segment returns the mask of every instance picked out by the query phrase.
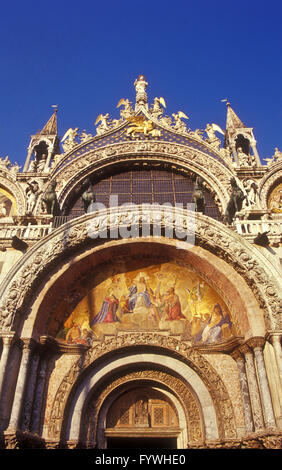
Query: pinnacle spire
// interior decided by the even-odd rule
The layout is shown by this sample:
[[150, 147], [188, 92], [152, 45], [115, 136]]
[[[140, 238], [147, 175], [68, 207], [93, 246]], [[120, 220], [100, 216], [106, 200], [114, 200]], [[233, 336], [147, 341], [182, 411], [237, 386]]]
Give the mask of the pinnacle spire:
[[54, 106], [55, 109], [53, 114], [43, 128], [39, 133], [41, 135], [56, 135], [58, 134], [57, 125], [57, 113], [58, 109], [57, 106]]
[[235, 131], [237, 129], [241, 129], [246, 127], [245, 125], [240, 119], [231, 107], [230, 103], [228, 102], [226, 103], [227, 107], [227, 112], [226, 127], [226, 131], [231, 133]]

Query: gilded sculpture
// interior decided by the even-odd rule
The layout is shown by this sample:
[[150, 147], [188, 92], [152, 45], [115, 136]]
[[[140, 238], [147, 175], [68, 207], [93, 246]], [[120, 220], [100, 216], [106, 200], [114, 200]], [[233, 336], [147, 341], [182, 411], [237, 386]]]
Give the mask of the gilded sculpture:
[[134, 139], [136, 136], [136, 134], [143, 134], [146, 136], [150, 135], [154, 136], [158, 136], [162, 135], [160, 130], [155, 128], [155, 124], [150, 120], [146, 119], [145, 116], [141, 115], [142, 116], [134, 116], [127, 118], [127, 120], [130, 124], [126, 131], [125, 131], [127, 136], [132, 136]]

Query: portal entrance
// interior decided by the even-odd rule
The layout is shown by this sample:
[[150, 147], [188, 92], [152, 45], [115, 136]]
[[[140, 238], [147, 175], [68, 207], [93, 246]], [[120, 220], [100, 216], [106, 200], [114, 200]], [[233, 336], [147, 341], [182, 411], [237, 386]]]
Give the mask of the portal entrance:
[[177, 438], [160, 438], [156, 437], [146, 438], [140, 438], [115, 437], [107, 439], [107, 448], [110, 449], [177, 449]]
[[113, 402], [108, 411], [106, 423], [105, 435], [107, 444], [107, 448], [141, 448], [168, 449], [177, 448], [177, 438], [181, 431], [179, 424], [179, 418], [176, 408], [166, 395], [153, 387], [148, 386], [135, 388], [122, 394]]

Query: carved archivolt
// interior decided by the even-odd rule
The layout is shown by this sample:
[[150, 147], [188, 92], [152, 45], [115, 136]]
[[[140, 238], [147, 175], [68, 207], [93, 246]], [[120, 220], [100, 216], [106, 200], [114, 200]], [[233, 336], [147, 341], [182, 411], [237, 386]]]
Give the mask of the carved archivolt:
[[[64, 414], [69, 395], [74, 385], [78, 381], [80, 376], [90, 365], [92, 368], [96, 360], [101, 358], [106, 354], [120, 350], [124, 352], [129, 348], [138, 346], [139, 350], [142, 346], [149, 347], [160, 348], [170, 354], [177, 355], [180, 359], [188, 364], [200, 377], [210, 392], [216, 411], [220, 438], [236, 438], [235, 419], [232, 404], [225, 386], [217, 373], [203, 356], [196, 350], [190, 347], [186, 344], [172, 337], [162, 335], [150, 332], [138, 332], [140, 333], [123, 334], [95, 345], [87, 352], [85, 356], [80, 357], [63, 379], [59, 387], [54, 400], [49, 420], [48, 438], [59, 439], [61, 436]], [[181, 391], [185, 395], [187, 386], [182, 384], [178, 393]], [[199, 430], [195, 433], [199, 437]]]
[[15, 198], [17, 210], [17, 215], [24, 215], [25, 211], [25, 204], [26, 206], [25, 196], [23, 192], [22, 187], [12, 178], [14, 177], [10, 175], [9, 171], [5, 172], [1, 169], [0, 181], [0, 185], [13, 195], [14, 199]]
[[57, 181], [58, 199], [62, 208], [66, 200], [75, 187], [83, 182], [85, 178], [95, 171], [102, 176], [105, 167], [125, 160], [133, 168], [137, 164], [137, 160], [150, 163], [154, 162], [155, 165], [161, 164], [163, 169], [165, 164], [176, 165], [180, 168], [190, 170], [199, 175], [209, 184], [212, 189], [219, 197], [222, 207], [225, 208], [228, 200], [228, 191], [230, 178], [232, 177], [232, 172], [218, 160], [211, 156], [198, 150], [190, 148], [184, 145], [180, 144], [164, 142], [141, 141], [113, 144], [97, 149], [88, 151], [79, 157], [79, 159], [72, 160], [51, 177]]
[[93, 392], [93, 399], [90, 399], [89, 403], [84, 412], [85, 419], [84, 424], [84, 440], [93, 447], [97, 442], [97, 430], [99, 413], [103, 404], [113, 391], [124, 386], [129, 389], [131, 383], [138, 384], [142, 380], [142, 386], [146, 386], [146, 382], [154, 383], [163, 385], [169, 389], [179, 400], [182, 405], [185, 415], [187, 425], [188, 437], [189, 443], [202, 443], [204, 439], [204, 435], [202, 427], [201, 411], [195, 398], [187, 385], [181, 379], [158, 370], [140, 370], [122, 375], [105, 387]]
[[[91, 214], [86, 215], [72, 221], [53, 231], [41, 241], [35, 244], [13, 267], [3, 281], [0, 287], [1, 307], [0, 328], [10, 330], [16, 327], [21, 314], [26, 314], [31, 305], [36, 288], [48, 274], [54, 265], [58, 265], [60, 259], [66, 260], [87, 245], [92, 246], [106, 242], [108, 238], [99, 238], [99, 232], [106, 233], [116, 228], [132, 226], [143, 222], [145, 217], [153, 237], [153, 229], [157, 224], [162, 228], [171, 227], [174, 236], [179, 227], [179, 220], [174, 208], [166, 208], [160, 215], [159, 208], [150, 205], [147, 212], [143, 207], [139, 212], [129, 207], [121, 207], [117, 209], [115, 214], [106, 210], [102, 212], [96, 217]], [[273, 267], [269, 264], [259, 251], [228, 228], [220, 223], [198, 213], [190, 213], [186, 210], [182, 213], [184, 225], [194, 219], [195, 244], [205, 248], [228, 262], [243, 277], [254, 293], [264, 311], [266, 327], [272, 330], [281, 328], [280, 301], [280, 284], [273, 271]], [[97, 238], [93, 240], [93, 233], [96, 229]], [[89, 223], [92, 229], [91, 238], [89, 235]]]
[[261, 203], [263, 208], [267, 209], [268, 198], [269, 194], [276, 184], [277, 183], [281, 182], [282, 178], [282, 167], [281, 169], [282, 163], [280, 162], [276, 164], [275, 164], [266, 175], [262, 179], [260, 183], [260, 189], [259, 187], [260, 197]]

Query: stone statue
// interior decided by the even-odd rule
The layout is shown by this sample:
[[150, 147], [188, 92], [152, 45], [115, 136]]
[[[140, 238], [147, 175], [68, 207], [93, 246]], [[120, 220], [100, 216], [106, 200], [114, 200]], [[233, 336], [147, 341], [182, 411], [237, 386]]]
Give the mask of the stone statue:
[[32, 160], [29, 165], [28, 170], [28, 172], [31, 172], [36, 173], [37, 171], [37, 164], [36, 160]]
[[44, 173], [45, 164], [46, 166], [47, 155], [45, 154], [44, 153], [38, 163], [37, 167], [37, 171], [42, 173], [43, 171]]
[[32, 214], [35, 208], [38, 197], [41, 191], [40, 191], [38, 183], [35, 181], [31, 181], [33, 182], [28, 182], [28, 187], [26, 191], [27, 197], [27, 214]]
[[11, 161], [10, 161], [8, 156], [7, 156], [3, 159], [4, 158], [0, 157], [0, 167], [1, 167], [5, 169], [9, 169], [11, 165]]
[[81, 133], [80, 138], [81, 143], [84, 143], [88, 141], [93, 137], [92, 134], [87, 134], [85, 130], [84, 129]]
[[151, 115], [155, 118], [158, 118], [162, 116], [163, 114], [163, 106], [165, 109], [166, 105], [164, 98], [160, 97], [160, 98], [155, 97], [153, 105], [150, 111], [151, 111]]
[[144, 397], [145, 398], [141, 398], [136, 402], [135, 407], [135, 425], [138, 426], [145, 427], [149, 425], [148, 405], [148, 400]]
[[207, 135], [207, 142], [213, 147], [218, 150], [221, 144], [221, 143], [220, 139], [216, 136], [215, 132], [218, 131], [219, 128], [220, 130], [219, 126], [213, 124], [209, 124], [209, 122], [206, 126], [205, 131]]
[[267, 161], [267, 165], [270, 165], [279, 161], [282, 161], [282, 153], [276, 146], [274, 155], [270, 158], [266, 158], [263, 160]]
[[82, 199], [84, 206], [85, 213], [89, 212], [88, 211], [89, 206], [94, 203], [95, 203], [96, 197], [95, 199], [95, 194], [92, 186], [91, 183], [90, 179], [87, 179], [87, 183], [88, 183], [87, 189], [83, 192], [82, 197]]
[[42, 200], [45, 205], [46, 210], [47, 214], [51, 214], [55, 216], [60, 214], [60, 210], [55, 189], [57, 184], [56, 181], [52, 181], [54, 182], [51, 182], [50, 186], [46, 192], [45, 195]]
[[124, 107], [124, 108], [120, 110], [120, 115], [122, 119], [125, 119], [129, 117], [133, 114], [133, 110], [131, 102], [127, 99], [122, 99], [124, 98], [120, 99], [118, 104], [117, 107], [118, 108], [123, 105]]
[[97, 125], [96, 131], [97, 135], [100, 135], [107, 131], [110, 127], [108, 121], [109, 117], [109, 113], [104, 114], [106, 115], [101, 114], [98, 116], [95, 122], [95, 126], [96, 125], [100, 122], [101, 122], [98, 127]]
[[7, 215], [7, 211], [5, 203], [0, 203], [0, 218], [8, 216]]
[[246, 192], [246, 198], [244, 202], [244, 207], [253, 208], [260, 208], [260, 200], [258, 191], [258, 187], [257, 183], [253, 180], [252, 179], [248, 179], [243, 182], [243, 185]]
[[235, 178], [233, 176], [230, 180], [231, 188], [232, 188], [230, 198], [228, 203], [227, 206], [224, 218], [224, 221], [231, 225], [233, 220], [236, 213], [241, 211], [243, 202], [246, 197], [244, 193], [240, 187], [238, 185]]
[[250, 166], [250, 156], [244, 153], [241, 147], [240, 146], [237, 150], [237, 154], [240, 166]]
[[201, 178], [197, 177], [195, 182], [193, 195], [192, 196], [192, 201], [195, 205], [195, 210], [196, 212], [200, 212], [205, 213], [205, 200], [203, 190], [203, 182]]
[[134, 84], [136, 92], [136, 109], [140, 106], [146, 106], [147, 108], [147, 96], [146, 89], [148, 85], [148, 84], [144, 75], [139, 75], [137, 79], [135, 80]]
[[178, 111], [178, 113], [173, 113], [172, 116], [174, 119], [174, 129], [181, 132], [185, 132], [187, 131], [186, 124], [181, 120], [182, 118], [186, 119], [190, 119], [189, 118], [186, 114], [181, 111]]
[[71, 128], [66, 132], [61, 141], [63, 148], [64, 152], [68, 152], [69, 151], [77, 145], [78, 145], [76, 141], [75, 140], [76, 137], [78, 132], [78, 128], [77, 127], [74, 129]]

